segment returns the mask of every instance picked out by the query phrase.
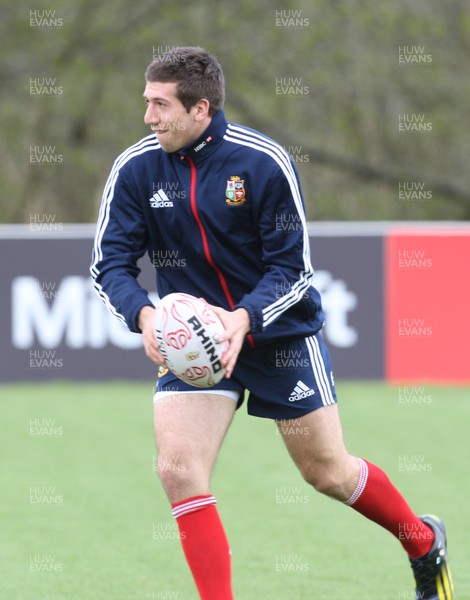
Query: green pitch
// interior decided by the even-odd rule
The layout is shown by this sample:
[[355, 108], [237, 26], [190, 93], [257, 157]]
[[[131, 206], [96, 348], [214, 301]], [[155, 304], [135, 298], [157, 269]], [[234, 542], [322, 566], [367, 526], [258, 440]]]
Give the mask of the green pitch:
[[[177, 529], [154, 472], [155, 456], [152, 429], [152, 384], [118, 383], [110, 384], [64, 384], [0, 386], [1, 435], [0, 554], [0, 597], [10, 600], [188, 600], [198, 598], [179, 544]], [[271, 422], [246, 416], [244, 407], [238, 413], [216, 467], [213, 487], [232, 547], [235, 594], [238, 600], [297, 600], [310, 598], [340, 600], [413, 600], [412, 572], [398, 542], [388, 533], [341, 504], [321, 496], [301, 480]], [[345, 383], [337, 385], [345, 436], [350, 451], [380, 464], [418, 513], [433, 512], [445, 519], [450, 540], [449, 551], [458, 599], [470, 598], [470, 532], [468, 527], [470, 390], [466, 388], [411, 387], [399, 389], [375, 383]]]

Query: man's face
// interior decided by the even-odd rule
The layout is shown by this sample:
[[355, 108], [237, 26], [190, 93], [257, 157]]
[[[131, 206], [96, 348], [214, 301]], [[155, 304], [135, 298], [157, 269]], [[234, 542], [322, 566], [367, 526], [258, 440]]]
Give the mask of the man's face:
[[208, 124], [201, 113], [201, 107], [197, 104], [191, 108], [189, 114], [176, 95], [177, 82], [147, 82], [143, 95], [148, 105], [143, 121], [155, 132], [159, 143], [165, 152], [170, 153], [177, 151], [196, 140], [202, 133]]

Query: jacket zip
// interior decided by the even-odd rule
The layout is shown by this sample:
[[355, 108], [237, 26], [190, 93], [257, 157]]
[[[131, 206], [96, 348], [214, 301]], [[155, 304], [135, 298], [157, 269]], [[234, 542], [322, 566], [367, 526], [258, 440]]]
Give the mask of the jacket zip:
[[[190, 204], [193, 215], [197, 223], [200, 233], [206, 259], [211, 266], [215, 271], [218, 277], [225, 296], [231, 309], [234, 310], [235, 304], [231, 295], [225, 276], [215, 263], [211, 254], [206, 233], [197, 209], [196, 192], [196, 188], [197, 170], [193, 160], [188, 155], [187, 159], [190, 166]], [[254, 341], [250, 333], [246, 336], [251, 346], [254, 347]]]

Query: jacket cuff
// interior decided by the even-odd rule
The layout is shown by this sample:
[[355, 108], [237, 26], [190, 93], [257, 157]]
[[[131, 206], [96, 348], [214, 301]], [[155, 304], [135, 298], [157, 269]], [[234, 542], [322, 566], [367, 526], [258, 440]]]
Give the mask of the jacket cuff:
[[248, 313], [250, 320], [250, 329], [249, 334], [257, 333], [261, 333], [263, 331], [262, 318], [260, 311], [256, 311], [250, 304], [245, 304], [243, 301], [234, 306], [234, 310], [241, 308], [245, 309]]
[[147, 298], [135, 305], [131, 311], [127, 320], [129, 330], [134, 333], [142, 333], [142, 332], [138, 325], [138, 317], [141, 310], [144, 306], [149, 306], [154, 308], [154, 304]]

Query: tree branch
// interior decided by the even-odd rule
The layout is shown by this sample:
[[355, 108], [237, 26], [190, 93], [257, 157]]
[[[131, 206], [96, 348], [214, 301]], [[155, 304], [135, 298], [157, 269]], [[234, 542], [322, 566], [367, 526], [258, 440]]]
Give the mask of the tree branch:
[[[396, 189], [400, 183], [407, 181], [426, 181], [427, 188], [467, 208], [470, 206], [470, 190], [465, 190], [450, 183], [425, 174], [419, 174], [407, 172], [394, 172], [387, 168], [368, 164], [351, 156], [344, 156], [302, 144], [302, 154], [308, 154], [313, 161], [347, 173], [358, 179], [366, 181], [375, 181]], [[285, 146], [293, 142], [285, 138], [284, 132], [271, 121], [252, 109], [252, 104], [247, 102], [244, 97], [231, 89], [230, 96], [230, 103], [240, 112], [245, 114], [251, 125], [263, 132], [270, 131], [269, 135]]]

